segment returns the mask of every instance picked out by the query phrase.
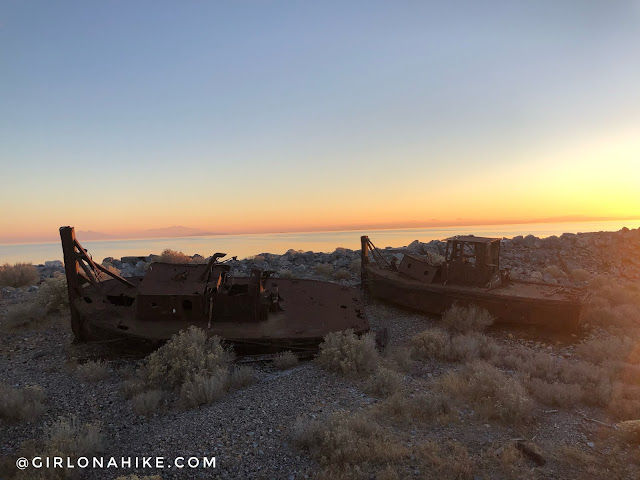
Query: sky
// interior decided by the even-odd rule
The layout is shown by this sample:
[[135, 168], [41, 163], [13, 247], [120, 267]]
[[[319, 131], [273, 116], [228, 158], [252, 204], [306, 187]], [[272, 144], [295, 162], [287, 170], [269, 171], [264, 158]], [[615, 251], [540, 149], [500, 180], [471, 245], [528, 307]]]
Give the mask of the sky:
[[59, 226], [123, 235], [177, 224], [214, 233], [272, 232], [640, 217], [640, 1], [627, 1], [340, 1], [59, 1], [2, 0], [0, 10], [0, 243], [56, 239]]

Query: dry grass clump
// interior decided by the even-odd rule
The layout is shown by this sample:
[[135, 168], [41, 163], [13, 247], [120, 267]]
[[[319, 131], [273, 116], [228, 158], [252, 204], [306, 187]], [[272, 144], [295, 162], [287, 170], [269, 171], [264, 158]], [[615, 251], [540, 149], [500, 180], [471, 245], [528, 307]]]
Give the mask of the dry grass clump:
[[410, 346], [412, 357], [417, 358], [429, 359], [433, 358], [440, 359], [445, 359], [449, 357], [450, 343], [450, 335], [444, 330], [437, 328], [430, 328], [419, 333], [410, 339]]
[[39, 287], [36, 297], [37, 302], [45, 308], [47, 313], [52, 313], [56, 312], [63, 313], [69, 310], [67, 283], [65, 275], [57, 274], [54, 277], [45, 279]]
[[558, 279], [564, 276], [566, 276], [565, 275], [564, 271], [557, 266], [556, 265], [552, 265], [547, 267], [543, 269], [543, 272], [551, 276], [556, 279]]
[[73, 456], [81, 456], [102, 450], [103, 440], [103, 436], [100, 430], [100, 425], [97, 423], [80, 424], [76, 416], [72, 416], [68, 417], [59, 417], [46, 431], [46, 439], [45, 441], [47, 452], [55, 452], [62, 455]]
[[547, 405], [565, 408], [575, 407], [581, 403], [585, 395], [584, 391], [581, 385], [575, 384], [570, 384], [558, 382], [547, 382], [539, 378], [527, 378], [522, 380], [527, 389], [533, 398]]
[[609, 392], [609, 401], [606, 406], [611, 416], [619, 420], [632, 420], [640, 418], [640, 387], [626, 385], [619, 382], [612, 382]]
[[570, 279], [574, 282], [579, 283], [583, 283], [587, 281], [591, 278], [591, 275], [587, 270], [579, 268], [580, 269], [575, 269], [570, 272], [569, 275]]
[[203, 405], [208, 405], [221, 398], [226, 392], [226, 384], [227, 380], [225, 371], [221, 371], [212, 375], [198, 374], [183, 383], [180, 393], [180, 398], [184, 405], [191, 408]]
[[230, 371], [228, 375], [227, 384], [227, 389], [239, 389], [255, 383], [256, 379], [255, 370], [248, 366], [234, 366]]
[[592, 336], [578, 345], [576, 349], [576, 355], [595, 365], [601, 365], [606, 362], [619, 361], [635, 364], [640, 363], [640, 347], [630, 338], [626, 337], [620, 338], [615, 336], [599, 337]]
[[640, 286], [638, 283], [624, 282], [617, 278], [606, 277], [601, 275], [594, 278], [588, 284], [589, 289], [595, 292], [595, 296], [606, 301], [611, 305], [621, 305], [625, 304], [636, 305], [640, 305]]
[[477, 332], [468, 332], [470, 333], [452, 336], [451, 339], [449, 354], [449, 359], [457, 361], [468, 361], [479, 358], [488, 361], [492, 359], [500, 353], [500, 347], [489, 337]]
[[164, 398], [164, 393], [160, 390], [150, 390], [148, 391], [141, 392], [133, 396], [131, 400], [133, 411], [137, 414], [147, 416], [157, 411], [161, 405], [161, 403]]
[[340, 470], [351, 466], [382, 465], [399, 460], [408, 454], [408, 450], [393, 438], [378, 425], [365, 417], [362, 413], [346, 412], [333, 413], [327, 420], [306, 422], [298, 418], [294, 427], [293, 436], [297, 445], [309, 451], [312, 456], [322, 464], [336, 467]]
[[359, 275], [361, 271], [361, 266], [362, 264], [361, 259], [357, 259], [352, 261], [349, 265], [349, 270], [352, 274], [357, 275]]
[[318, 363], [324, 368], [347, 376], [361, 376], [369, 373], [375, 370], [378, 366], [380, 362], [380, 357], [376, 349], [374, 333], [370, 332], [359, 337], [354, 334], [352, 329], [341, 332], [333, 332], [326, 335], [323, 342], [319, 347], [319, 353], [317, 359]]
[[152, 388], [149, 384], [147, 368], [142, 367], [137, 370], [127, 377], [120, 385], [120, 389], [124, 397], [130, 399], [136, 395]]
[[528, 423], [532, 418], [533, 402], [520, 382], [516, 379], [509, 376], [493, 366], [481, 361], [476, 361], [466, 365], [458, 371], [448, 373], [438, 378], [434, 383], [435, 387], [456, 402], [465, 402], [485, 418], [496, 419], [513, 424]]
[[100, 360], [96, 361], [89, 361], [83, 364], [77, 366], [77, 371], [80, 378], [85, 381], [92, 382], [103, 380], [109, 377], [111, 371], [109, 366], [107, 362]]
[[468, 479], [472, 478], [474, 467], [474, 463], [465, 446], [456, 441], [448, 440], [446, 442], [440, 443], [433, 441], [428, 441], [417, 446], [414, 451], [415, 458], [420, 464], [423, 470], [430, 474], [425, 478], [432, 478], [457, 480]]
[[298, 365], [299, 361], [297, 356], [293, 352], [289, 351], [284, 351], [286, 352], [281, 352], [276, 355], [272, 363], [275, 368], [281, 370], [292, 368]]
[[478, 332], [470, 332], [466, 334], [455, 335], [451, 336], [448, 332], [438, 328], [432, 328], [423, 331], [413, 337], [410, 342], [411, 354], [413, 358], [421, 358], [446, 360], [455, 361], [468, 361], [479, 358], [489, 360], [496, 356], [500, 351], [500, 347], [490, 338]]
[[22, 328], [28, 328], [39, 327], [47, 324], [51, 314], [56, 314], [68, 312], [68, 296], [65, 276], [59, 275], [52, 278], [47, 279], [40, 285], [38, 290], [32, 298], [28, 301], [16, 304], [10, 307], [5, 314], [2, 323], [3, 329], [10, 330]]
[[341, 280], [346, 280], [351, 279], [352, 275], [351, 274], [348, 270], [344, 269], [340, 269], [336, 271], [335, 271], [332, 276], [334, 279]]
[[509, 478], [522, 478], [523, 468], [526, 467], [524, 458], [522, 452], [512, 443], [498, 449], [497, 458], [500, 470]]
[[445, 396], [439, 393], [426, 393], [410, 396], [404, 393], [398, 392], [371, 408], [373, 415], [383, 420], [402, 425], [413, 424], [417, 422], [425, 423], [434, 421], [441, 422], [453, 420], [452, 401]]
[[403, 379], [401, 375], [389, 369], [381, 367], [369, 378], [364, 387], [365, 391], [373, 395], [380, 397], [387, 397], [401, 390], [403, 383]]
[[162, 252], [158, 261], [160, 262], [177, 264], [190, 263], [194, 260], [189, 256], [180, 251], [176, 251], [171, 249], [166, 249], [162, 251]]
[[38, 439], [27, 440], [21, 444], [18, 455], [29, 459], [39, 456], [43, 461], [43, 467], [38, 469], [30, 468], [20, 471], [16, 469], [14, 461], [11, 469], [7, 470], [4, 465], [0, 465], [0, 475], [4, 478], [13, 478], [17, 480], [28, 479], [55, 479], [84, 478], [77, 469], [71, 470], [63, 468], [46, 467], [45, 458], [62, 457], [66, 465], [65, 457], [69, 457], [69, 463], [74, 465], [79, 457], [86, 457], [102, 450], [104, 440], [98, 423], [87, 423], [83, 424], [78, 421], [77, 417], [72, 415], [68, 417], [58, 417], [58, 420], [44, 427], [43, 436]]
[[277, 272], [277, 276], [281, 278], [287, 279], [296, 277], [295, 276], [295, 274], [291, 271], [287, 269], [285, 269]]
[[254, 256], [250, 256], [246, 258], [246, 261], [257, 265], [261, 265], [265, 263], [265, 257], [262, 255], [256, 255]]
[[568, 463], [575, 465], [586, 467], [593, 466], [598, 461], [595, 456], [587, 452], [576, 446], [563, 444], [559, 446], [555, 449], [554, 456], [562, 463]]
[[332, 264], [323, 263], [319, 263], [314, 266], [315, 273], [319, 275], [327, 276], [331, 276], [334, 272], [334, 268]]
[[443, 314], [442, 321], [444, 326], [452, 330], [460, 332], [470, 332], [472, 331], [479, 332], [484, 330], [494, 322], [494, 317], [490, 315], [486, 309], [480, 308], [476, 304], [466, 305], [454, 304]]
[[412, 358], [412, 351], [408, 348], [403, 348], [398, 347], [394, 348], [388, 348], [385, 353], [385, 356], [382, 363], [388, 368], [397, 371], [404, 372], [408, 372], [413, 368], [414, 362]]
[[543, 403], [554, 406], [563, 407], [572, 407], [581, 402], [588, 405], [605, 407], [610, 401], [612, 379], [615, 372], [610, 365], [606, 367], [595, 366], [587, 362], [576, 360], [568, 360], [564, 358], [551, 355], [546, 352], [535, 352], [524, 347], [520, 347], [513, 350], [508, 354], [495, 358], [493, 363], [517, 372], [532, 396]]
[[621, 329], [624, 335], [631, 329], [636, 329], [640, 328], [640, 306], [627, 304], [617, 305], [609, 305], [606, 301], [596, 297], [584, 307], [583, 320], [583, 324], [591, 326], [597, 326], [609, 329], [613, 327]]
[[636, 444], [640, 444], [640, 420], [629, 420], [620, 422], [616, 425], [621, 437], [627, 442]]
[[589, 289], [594, 293], [593, 297], [586, 306], [583, 316], [583, 323], [607, 328], [612, 327], [621, 328], [626, 335], [630, 328], [640, 328], [640, 287], [638, 283], [621, 282], [604, 276], [598, 276], [591, 280], [588, 285]]
[[21, 389], [14, 388], [0, 383], [0, 420], [5, 421], [20, 421], [22, 420], [31, 421], [40, 416], [45, 411], [44, 401], [46, 396], [44, 390], [37, 385], [27, 386]]
[[45, 323], [46, 317], [46, 312], [41, 306], [28, 302], [22, 302], [9, 307], [2, 320], [2, 328], [5, 330], [13, 330], [30, 327], [32, 328], [40, 326]]
[[30, 263], [20, 263], [20, 262], [13, 265], [6, 263], [0, 267], [0, 286], [5, 286], [17, 288], [18, 287], [34, 285], [38, 283], [40, 279], [40, 276], [35, 266]]

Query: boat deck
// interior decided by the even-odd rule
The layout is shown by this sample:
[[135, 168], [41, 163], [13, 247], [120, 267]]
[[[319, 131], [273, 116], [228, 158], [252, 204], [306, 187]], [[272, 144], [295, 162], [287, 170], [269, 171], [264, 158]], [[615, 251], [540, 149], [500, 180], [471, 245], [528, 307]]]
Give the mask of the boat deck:
[[518, 299], [527, 299], [564, 302], [582, 303], [589, 294], [581, 289], [566, 286], [514, 281], [508, 284], [490, 288], [466, 285], [457, 285], [438, 283], [424, 283], [405, 276], [398, 272], [371, 265], [366, 267], [370, 272], [397, 284], [409, 288], [427, 288], [433, 291], [449, 292], [453, 290], [470, 295], [484, 295], [488, 294], [499, 297]]

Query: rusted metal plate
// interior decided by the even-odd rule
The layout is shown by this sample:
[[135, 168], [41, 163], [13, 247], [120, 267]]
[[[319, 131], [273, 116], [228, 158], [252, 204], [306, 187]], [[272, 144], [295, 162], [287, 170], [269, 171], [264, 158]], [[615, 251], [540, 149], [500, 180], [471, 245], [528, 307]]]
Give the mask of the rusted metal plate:
[[[93, 289], [86, 290], [93, 300], [91, 304], [80, 302], [79, 307], [84, 317], [90, 318], [95, 337], [106, 335], [124, 335], [157, 340], [166, 340], [179, 331], [192, 325], [202, 328], [212, 335], [218, 335], [230, 341], [268, 348], [282, 346], [316, 346], [327, 333], [351, 328], [357, 333], [363, 333], [369, 330], [359, 289], [329, 283], [310, 280], [280, 279], [270, 279], [267, 283], [268, 290], [277, 285], [280, 294], [282, 311], [270, 313], [265, 321], [253, 321], [236, 317], [215, 319], [209, 324], [207, 316], [201, 315], [188, 318], [180, 314], [169, 320], [161, 317], [147, 321], [138, 317], [135, 312], [135, 308], [99, 302], [100, 294]], [[249, 279], [237, 278], [238, 283]]]
[[[219, 286], [221, 275], [230, 269], [225, 265], [221, 265], [210, 267], [205, 264], [182, 264], [160, 263], [152, 263], [144, 277], [144, 280], [138, 288], [138, 295], [204, 295], [207, 286], [215, 288]], [[206, 276], [203, 280], [203, 275], [209, 267], [211, 271], [208, 282]]]
[[489, 243], [500, 242], [500, 239], [496, 238], [488, 237], [481, 237], [470, 235], [458, 235], [460, 236], [455, 236], [448, 239], [448, 240], [472, 243]]
[[431, 264], [425, 260], [411, 255], [404, 255], [403, 259], [398, 267], [398, 271], [410, 277], [423, 283], [431, 283], [438, 271], [438, 267]]

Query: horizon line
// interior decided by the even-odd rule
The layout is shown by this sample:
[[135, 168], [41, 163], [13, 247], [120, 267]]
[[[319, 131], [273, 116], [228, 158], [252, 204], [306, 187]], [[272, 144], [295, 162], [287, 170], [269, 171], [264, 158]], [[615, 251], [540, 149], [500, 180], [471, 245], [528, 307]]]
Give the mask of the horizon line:
[[[563, 216], [538, 219], [511, 221], [507, 220], [497, 221], [480, 220], [476, 221], [465, 220], [453, 221], [438, 221], [426, 223], [421, 222], [417, 223], [409, 222], [402, 224], [384, 224], [352, 225], [328, 227], [321, 227], [317, 229], [287, 230], [248, 232], [210, 233], [212, 232], [195, 233], [184, 235], [175, 235], [151, 237], [145, 236], [134, 236], [143, 232], [133, 233], [131, 237], [127, 234], [117, 234], [102, 238], [96, 238], [89, 240], [78, 239], [85, 242], [108, 241], [143, 240], [217, 236], [239, 236], [250, 235], [312, 233], [321, 233], [372, 230], [394, 230], [451, 227], [480, 226], [522, 225], [535, 224], [578, 223], [605, 221], [639, 221], [640, 217], [603, 217]], [[57, 240], [50, 240], [0, 241], [0, 245], [24, 245], [57, 243]]]

